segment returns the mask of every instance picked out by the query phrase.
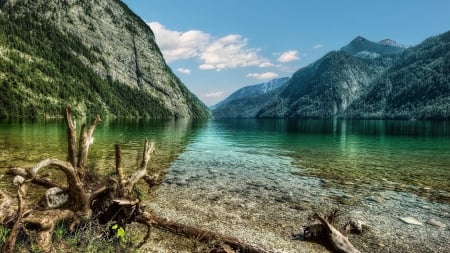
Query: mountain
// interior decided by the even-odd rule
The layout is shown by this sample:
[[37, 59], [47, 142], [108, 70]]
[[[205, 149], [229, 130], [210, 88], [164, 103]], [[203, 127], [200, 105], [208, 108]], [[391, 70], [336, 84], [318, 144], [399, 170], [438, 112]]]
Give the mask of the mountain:
[[257, 112], [261, 109], [261, 105], [271, 97], [273, 92], [278, 89], [289, 80], [288, 76], [283, 78], [273, 79], [268, 82], [247, 86], [240, 89], [233, 93], [224, 100], [215, 105], [210, 108], [215, 118], [254, 118]]
[[360, 36], [358, 36], [352, 41], [347, 45], [339, 50], [355, 56], [374, 58], [385, 55], [398, 54], [404, 51], [405, 47], [392, 40], [388, 39], [383, 40], [377, 43], [370, 41]]
[[384, 40], [376, 44], [359, 36], [340, 50], [329, 53], [317, 61], [297, 71], [290, 79], [287, 84], [262, 105], [256, 117], [267, 118], [328, 118], [333, 117], [356, 118], [440, 119], [448, 119], [450, 114], [450, 53], [449, 32], [433, 37], [414, 47], [404, 47], [391, 40]]
[[346, 117], [360, 118], [394, 118], [417, 119], [446, 119], [450, 118], [450, 31], [441, 35], [432, 37], [417, 46], [409, 48], [405, 51], [392, 67], [387, 71], [371, 85], [370, 89], [351, 105], [349, 109], [345, 114]]
[[205, 105], [196, 98], [173, 73], [166, 63], [155, 41], [154, 34], [148, 25], [119, 0], [101, 0], [97, 1], [75, 0], [52, 1], [48, 0], [0, 0], [0, 90], [2, 98], [0, 102], [0, 117], [52, 117], [61, 115], [61, 110], [67, 103], [71, 104], [75, 112], [81, 115], [92, 114], [108, 115], [114, 117], [130, 117], [163, 118], [184, 117], [201, 118], [208, 117], [209, 113]]
[[370, 83], [391, 64], [383, 57], [372, 59], [361, 58], [354, 56], [342, 51], [334, 51], [329, 53], [319, 60], [302, 69], [298, 70], [291, 78], [284, 89], [263, 106], [256, 116], [266, 118], [328, 118], [342, 113], [360, 96]]

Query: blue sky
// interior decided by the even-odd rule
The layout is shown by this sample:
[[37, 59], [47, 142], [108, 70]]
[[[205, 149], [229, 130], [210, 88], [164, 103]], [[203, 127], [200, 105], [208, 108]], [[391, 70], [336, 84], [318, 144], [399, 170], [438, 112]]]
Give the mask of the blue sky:
[[357, 36], [362, 36], [374, 42], [389, 38], [405, 45], [416, 45], [428, 37], [450, 30], [450, 0], [379, 0], [375, 1], [353, 0], [330, 1], [274, 0], [152, 0], [124, 0], [130, 9], [150, 25], [155, 34], [157, 42], [167, 62], [174, 72], [194, 94], [210, 107], [243, 86], [260, 83], [279, 77], [291, 76], [295, 71], [315, 61], [330, 51], [340, 49]]

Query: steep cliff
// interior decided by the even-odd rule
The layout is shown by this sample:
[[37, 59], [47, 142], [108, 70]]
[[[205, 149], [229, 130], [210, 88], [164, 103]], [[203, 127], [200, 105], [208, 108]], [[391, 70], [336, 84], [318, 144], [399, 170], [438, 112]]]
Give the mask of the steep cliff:
[[268, 99], [257, 114], [257, 117], [270, 118], [328, 118], [333, 117], [356, 118], [436, 119], [450, 119], [450, 31], [441, 35], [433, 37], [414, 47], [406, 48], [391, 40], [384, 40], [378, 43], [372, 42], [359, 36], [339, 51], [329, 53], [317, 61], [297, 71], [291, 78], [285, 87]]
[[329, 53], [316, 62], [295, 72], [284, 89], [267, 103], [258, 114], [258, 117], [271, 118], [326, 118], [334, 116], [344, 112], [353, 101], [359, 97], [372, 80], [378, 76], [380, 71], [384, 69], [379, 61], [370, 60], [352, 56], [344, 52], [335, 51]]
[[209, 113], [206, 107], [187, 89], [166, 64], [149, 26], [132, 12], [120, 0], [101, 0], [97, 1], [77, 0], [5, 0], [0, 3], [1, 10], [0, 17], [1, 24], [0, 33], [0, 88], [2, 92], [2, 100], [0, 106], [0, 117], [34, 117], [60, 115], [59, 109], [67, 102], [73, 104], [78, 113], [85, 114], [99, 113], [120, 117], [207, 117]]
[[366, 93], [356, 100], [345, 114], [346, 117], [361, 118], [391, 118], [414, 119], [446, 119], [450, 118], [450, 31], [443, 34], [427, 39], [422, 43], [405, 51], [392, 67], [379, 78], [375, 80]]

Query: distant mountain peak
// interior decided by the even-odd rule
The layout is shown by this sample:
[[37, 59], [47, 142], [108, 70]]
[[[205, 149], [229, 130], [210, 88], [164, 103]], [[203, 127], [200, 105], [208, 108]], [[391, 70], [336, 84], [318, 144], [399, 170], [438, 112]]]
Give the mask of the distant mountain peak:
[[288, 77], [281, 78], [276, 78], [264, 83], [256, 84], [243, 87], [234, 92], [224, 100], [209, 108], [212, 110], [214, 116], [218, 118], [231, 118], [235, 117], [242, 118], [250, 118], [255, 117], [257, 112], [262, 104], [261, 101], [265, 101], [271, 97], [271, 93], [287, 83], [290, 78]]
[[369, 40], [361, 36], [357, 36], [356, 38], [351, 41], [351, 43], [358, 42], [367, 42], [365, 41], [369, 42]]
[[383, 40], [382, 40], [377, 43], [388, 46], [403, 48], [407, 48], [404, 45], [400, 44], [394, 40], [388, 38]]
[[402, 46], [395, 41], [390, 39], [385, 39], [377, 43], [369, 40], [361, 36], [357, 36], [356, 38], [351, 41], [348, 45], [345, 46], [340, 50], [355, 56], [364, 57], [368, 55], [372, 57], [375, 55], [385, 55], [401, 53], [406, 47]]

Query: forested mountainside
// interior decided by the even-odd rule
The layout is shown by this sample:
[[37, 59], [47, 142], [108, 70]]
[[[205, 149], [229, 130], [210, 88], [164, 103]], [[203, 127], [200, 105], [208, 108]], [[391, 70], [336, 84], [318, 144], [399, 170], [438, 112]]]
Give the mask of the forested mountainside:
[[255, 117], [264, 118], [328, 118], [332, 117], [355, 118], [387, 118], [410, 119], [449, 119], [450, 112], [450, 31], [440, 35], [429, 38], [417, 46], [407, 48], [389, 39], [378, 42], [373, 42], [361, 37], [356, 38], [338, 51], [330, 52], [315, 62], [295, 72], [286, 84], [269, 94], [257, 99], [250, 97], [244, 98], [228, 103], [227, 108], [232, 108], [227, 112], [220, 111], [221, 115], [236, 117], [241, 117], [231, 112], [237, 108], [246, 108], [246, 104], [251, 104]]
[[119, 0], [101, 0], [97, 1], [77, 0], [2, 0], [0, 6], [0, 117], [28, 118], [60, 116], [65, 104], [71, 104], [78, 115], [96, 114], [120, 117], [168, 118], [179, 117], [205, 118], [209, 116], [209, 112], [205, 105], [183, 85], [167, 65], [155, 41], [154, 35], [149, 26]]
[[394, 118], [417, 119], [446, 119], [450, 118], [450, 31], [443, 34], [427, 39], [422, 43], [405, 51], [392, 67], [373, 83], [365, 94], [355, 101], [346, 113], [346, 117], [359, 118]]
[[344, 52], [336, 51], [329, 53], [316, 62], [296, 72], [291, 78], [285, 88], [263, 106], [257, 117], [284, 118], [303, 118], [308, 117], [323, 118], [327, 118], [344, 112], [352, 102], [360, 96], [366, 87], [379, 73], [383, 68], [380, 62], [374, 60], [355, 57]]
[[283, 86], [289, 79], [288, 77], [272, 79], [268, 82], [247, 86], [240, 89], [233, 93], [224, 100], [212, 107], [211, 110], [215, 118], [255, 118], [262, 104], [273, 96], [277, 89]]

